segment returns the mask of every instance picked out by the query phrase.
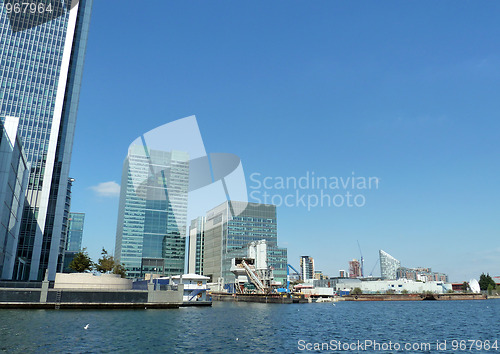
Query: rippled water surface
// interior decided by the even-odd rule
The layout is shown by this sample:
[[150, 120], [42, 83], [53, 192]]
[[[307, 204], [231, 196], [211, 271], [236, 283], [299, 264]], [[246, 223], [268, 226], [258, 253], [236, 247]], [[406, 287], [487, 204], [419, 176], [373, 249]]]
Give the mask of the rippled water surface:
[[[413, 352], [437, 352], [436, 341], [443, 343], [446, 339], [446, 353], [460, 351], [452, 349], [452, 340], [500, 341], [500, 300], [482, 301], [376, 302], [353, 303], [349, 302], [283, 305], [279, 304], [235, 303], [215, 303], [212, 308], [183, 308], [171, 310], [0, 310], [0, 350], [11, 352], [239, 352], [298, 352], [302, 349], [314, 349], [314, 344], [323, 345], [322, 350], [336, 349], [339, 342], [348, 344], [368, 340], [381, 344], [396, 343], [431, 343], [431, 351], [410, 350]], [[477, 347], [470, 351], [468, 341], [466, 352], [487, 352], [482, 348]], [[500, 349], [490, 348], [489, 352], [500, 353]], [[382, 346], [380, 352], [387, 352]], [[88, 323], [88, 329], [83, 328]]]

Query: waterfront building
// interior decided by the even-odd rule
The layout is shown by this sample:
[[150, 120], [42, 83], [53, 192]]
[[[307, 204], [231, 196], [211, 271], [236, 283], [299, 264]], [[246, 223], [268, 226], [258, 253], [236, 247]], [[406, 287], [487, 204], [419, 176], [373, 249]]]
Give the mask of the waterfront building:
[[400, 261], [393, 257], [389, 254], [383, 250], [379, 250], [381, 277], [385, 279], [393, 280], [397, 278], [397, 270], [401, 265]]
[[119, 262], [124, 264], [129, 278], [141, 278], [147, 273], [165, 275], [176, 275], [184, 273], [187, 206], [189, 178], [189, 157], [186, 152], [176, 151], [163, 151], [151, 149], [146, 146], [134, 143], [129, 146], [128, 154], [124, 162], [122, 175], [115, 252], [115, 257]]
[[66, 233], [63, 229], [66, 193], [75, 126], [92, 3], [92, 0], [81, 0], [73, 3], [66, 2], [56, 13], [28, 14], [21, 12], [7, 12], [5, 1], [0, 3], [0, 116], [11, 116], [19, 118], [19, 133], [27, 160], [30, 164], [30, 173], [14, 264], [13, 277], [22, 280], [41, 280], [48, 268], [49, 280], [54, 280], [56, 272], [62, 271]]
[[263, 240], [267, 242], [267, 262], [273, 269], [274, 280], [282, 283], [286, 282], [287, 260], [287, 249], [278, 247], [276, 206], [272, 205], [242, 202], [238, 201], [227, 201], [208, 211], [205, 218], [204, 233], [203, 275], [209, 276], [212, 282], [221, 282], [225, 284], [234, 284], [234, 275], [230, 271], [232, 258], [246, 256], [247, 246], [250, 242]]
[[345, 270], [339, 270], [339, 277], [342, 278], [347, 278], [348, 276], [348, 272]]
[[189, 231], [189, 239], [188, 262], [188, 273], [193, 274], [203, 274], [203, 266], [204, 234], [204, 229], [205, 217], [199, 217], [191, 221]]
[[301, 274], [302, 280], [314, 279], [314, 260], [312, 257], [308, 256], [301, 256], [300, 259]]
[[0, 279], [12, 279], [16, 255], [19, 232], [25, 199], [29, 175], [29, 165], [23, 151], [21, 138], [18, 134], [19, 119], [12, 117], [4, 117], [0, 119]]
[[353, 261], [349, 261], [349, 277], [352, 278], [358, 278], [362, 276], [361, 271], [361, 265], [359, 261], [355, 259], [351, 260]]
[[420, 293], [430, 292], [440, 294], [445, 293], [452, 289], [452, 284], [439, 281], [419, 282], [405, 279], [391, 280], [379, 280], [375, 279], [371, 280], [352, 279], [349, 278], [345, 279], [336, 279], [335, 286], [336, 291], [342, 294], [350, 293], [355, 288], [360, 288], [363, 294], [383, 294]]

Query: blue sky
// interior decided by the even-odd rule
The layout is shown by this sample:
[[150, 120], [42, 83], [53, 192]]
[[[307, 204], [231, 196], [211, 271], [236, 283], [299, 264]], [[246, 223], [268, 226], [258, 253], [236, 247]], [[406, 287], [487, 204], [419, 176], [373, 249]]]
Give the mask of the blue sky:
[[[483, 272], [500, 275], [499, 161], [500, 61], [498, 14], [500, 4], [493, 2], [382, 2], [272, 1], [233, 2], [155, 1], [140, 5], [130, 1], [115, 2], [95, 0], [70, 174], [75, 178], [71, 210], [87, 213], [83, 244], [96, 260], [102, 247], [114, 250], [118, 205], [118, 195], [104, 196], [91, 187], [106, 182], [120, 183], [122, 166], [129, 144], [141, 134], [165, 123], [195, 114], [208, 152], [231, 152], [241, 158], [249, 186], [249, 176], [256, 171], [263, 176], [302, 177], [309, 171], [318, 176], [379, 176], [379, 189], [366, 192], [366, 205], [361, 208], [324, 208], [278, 207], [279, 244], [288, 248], [289, 262], [297, 268], [299, 255], [314, 256], [317, 268], [334, 277], [353, 258], [359, 258], [357, 239], [361, 243], [367, 275], [375, 265], [381, 248], [409, 267], [424, 266], [449, 274], [452, 281], [464, 281]], [[377, 265], [373, 274], [380, 274]]]

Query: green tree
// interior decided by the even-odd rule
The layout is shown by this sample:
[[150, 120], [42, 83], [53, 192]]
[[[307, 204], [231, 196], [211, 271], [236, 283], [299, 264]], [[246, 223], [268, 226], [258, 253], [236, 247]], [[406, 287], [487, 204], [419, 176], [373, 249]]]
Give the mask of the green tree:
[[115, 264], [113, 268], [113, 274], [117, 274], [121, 276], [121, 278], [125, 278], [126, 276], [126, 269], [124, 266], [124, 264], [119, 264], [115, 262]]
[[102, 248], [101, 255], [101, 259], [100, 257], [96, 266], [98, 272], [105, 273], [111, 272], [114, 269], [115, 265], [115, 261], [113, 256], [109, 255], [105, 248]]
[[492, 293], [495, 288], [492, 284], [489, 284], [487, 288], [487, 291], [488, 295], [492, 295]]
[[351, 291], [352, 296], [353, 295], [361, 295], [363, 293], [361, 289], [362, 288], [356, 287]]
[[407, 289], [403, 289], [401, 293], [404, 294], [408, 294], [409, 293]]
[[102, 273], [110, 273], [119, 275], [123, 278], [127, 277], [126, 276], [126, 269], [123, 264], [118, 263], [113, 256], [109, 255], [106, 249], [102, 247], [101, 256], [96, 266], [97, 270]]
[[479, 280], [480, 289], [483, 290], [487, 290], [489, 285], [491, 285], [496, 288], [496, 284], [489, 274], [486, 274], [482, 273]]
[[93, 264], [93, 263], [91, 259], [86, 251], [86, 247], [83, 250], [76, 254], [72, 261], [69, 265], [69, 268], [79, 273], [92, 270]]

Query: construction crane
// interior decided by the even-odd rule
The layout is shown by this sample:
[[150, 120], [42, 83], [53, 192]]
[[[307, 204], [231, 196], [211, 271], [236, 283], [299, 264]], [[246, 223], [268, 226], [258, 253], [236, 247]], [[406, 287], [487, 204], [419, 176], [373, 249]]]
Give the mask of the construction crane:
[[291, 268], [299, 277], [300, 280], [300, 274], [294, 267], [289, 264], [287, 264], [287, 288], [286, 286], [287, 293], [290, 292], [289, 288], [290, 280], [290, 276], [289, 269]]
[[371, 271], [369, 275], [371, 277], [373, 273], [373, 272], [375, 269], [375, 268], [379, 262], [379, 259], [377, 259], [377, 260]]
[[360, 259], [361, 273], [361, 277], [364, 277], [364, 259], [362, 255], [361, 246], [360, 248], [359, 240], [357, 240], [358, 247], [360, 252]]

